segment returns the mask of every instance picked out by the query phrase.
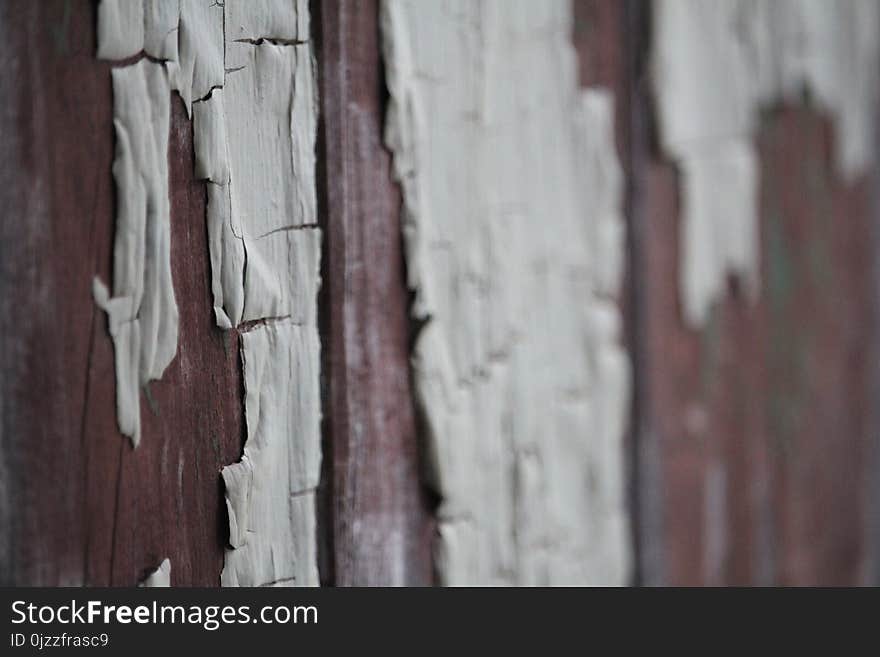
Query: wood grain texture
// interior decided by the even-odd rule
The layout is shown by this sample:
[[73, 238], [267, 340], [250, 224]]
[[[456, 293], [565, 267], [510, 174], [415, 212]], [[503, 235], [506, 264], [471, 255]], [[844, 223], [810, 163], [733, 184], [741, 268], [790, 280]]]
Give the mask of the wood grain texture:
[[114, 214], [112, 101], [109, 65], [95, 59], [94, 6], [89, 2], [11, 2], [0, 4], [4, 37], [0, 43], [0, 83], [5, 101], [0, 121], [0, 141], [4, 146], [0, 177], [3, 200], [0, 294], [2, 397], [2, 495], [3, 547], [0, 556], [0, 580], [12, 584], [134, 585], [168, 556], [174, 585], [217, 585], [222, 564], [225, 520], [219, 468], [239, 458], [241, 447], [241, 389], [236, 336], [226, 338], [213, 324], [206, 238], [204, 185], [193, 181], [191, 126], [179, 97], [173, 96], [169, 158], [172, 237], [172, 274], [180, 311], [179, 352], [161, 380], [150, 385], [151, 404], [141, 404], [144, 441], [136, 451], [119, 433], [115, 422], [113, 352], [104, 317], [91, 300], [91, 280], [96, 274], [109, 281]]
[[400, 191], [392, 181], [390, 155], [381, 143], [386, 95], [379, 48], [378, 1], [350, 3], [339, 0], [313, 1], [317, 30], [322, 125], [319, 131], [319, 205], [325, 239], [322, 299], [322, 329], [324, 398], [324, 487], [322, 491], [325, 546], [321, 580], [338, 585], [426, 585], [433, 579], [430, 549], [433, 530], [428, 494], [420, 482], [418, 443], [409, 364], [409, 324], [400, 221]]

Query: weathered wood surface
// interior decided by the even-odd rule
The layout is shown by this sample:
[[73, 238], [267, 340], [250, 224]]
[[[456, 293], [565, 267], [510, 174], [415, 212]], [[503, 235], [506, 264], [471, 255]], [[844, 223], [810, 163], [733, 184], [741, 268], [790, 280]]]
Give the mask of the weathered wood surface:
[[[112, 347], [104, 318], [91, 301], [92, 277], [109, 280], [114, 218], [112, 99], [109, 64], [95, 59], [94, 10], [92, 3], [4, 3], [5, 40], [0, 47], [0, 74], [4, 90], [2, 183], [6, 189], [2, 247], [3, 287], [3, 425], [2, 518], [4, 524], [3, 581], [21, 584], [133, 584], [170, 556], [173, 584], [217, 585], [227, 530], [219, 469], [239, 459], [243, 440], [238, 336], [216, 329], [211, 315], [210, 278], [205, 223], [205, 186], [192, 177], [192, 129], [179, 98], [173, 97], [169, 161], [172, 210], [172, 264], [181, 330], [177, 356], [161, 380], [150, 387], [152, 403], [142, 403], [143, 441], [135, 451], [116, 430]], [[322, 54], [325, 174], [333, 177], [325, 191], [327, 240], [324, 297], [326, 469], [328, 551], [323, 576], [327, 583], [430, 583], [430, 506], [419, 484], [415, 420], [409, 391], [407, 298], [399, 236], [399, 194], [390, 181], [388, 156], [381, 144], [384, 83], [381, 77], [376, 4], [328, 4], [320, 9], [324, 46]]]
[[[758, 138], [761, 160], [761, 293], [753, 306], [738, 291], [736, 281], [702, 332], [685, 329], [678, 293], [679, 187], [675, 169], [657, 152], [645, 62], [650, 24], [649, 2], [576, 0], [576, 40], [582, 83], [606, 84], [616, 91], [618, 148], [628, 177], [629, 279], [625, 301], [635, 386], [629, 457], [638, 582], [691, 584], [866, 583], [876, 574], [871, 529], [876, 507], [876, 314], [875, 180], [844, 188], [831, 167], [832, 132], [826, 119], [807, 109], [787, 107], [766, 116]], [[240, 458], [243, 438], [238, 337], [213, 325], [205, 219], [205, 186], [193, 181], [191, 127], [179, 98], [173, 97], [169, 161], [172, 210], [172, 264], [181, 328], [177, 357], [142, 405], [143, 439], [136, 451], [116, 427], [113, 353], [104, 315], [91, 300], [92, 277], [109, 281], [114, 217], [112, 100], [109, 64], [95, 59], [94, 2], [9, 0], [0, 4], [0, 435], [0, 582], [12, 584], [133, 585], [169, 556], [174, 584], [218, 585], [227, 528], [219, 469]], [[390, 162], [381, 140], [386, 95], [379, 52], [376, 2], [320, 1], [315, 9], [323, 124], [319, 138], [319, 212], [325, 235], [322, 317], [325, 464], [321, 495], [322, 581], [333, 584], [427, 583], [431, 581], [431, 502], [422, 486], [408, 362], [409, 330], [399, 228], [399, 192], [391, 182]]]
[[432, 582], [431, 542], [433, 530], [428, 493], [421, 485], [416, 423], [409, 369], [409, 325], [400, 222], [400, 191], [392, 181], [390, 157], [382, 142], [386, 96], [379, 43], [378, 0], [350, 3], [339, 0], [322, 0], [318, 5], [322, 127], [319, 138], [319, 201], [325, 238], [322, 307], [325, 460], [324, 505], [326, 555], [323, 579], [341, 585], [422, 585]]
[[0, 82], [4, 104], [0, 121], [2, 210], [0, 256], [2, 411], [2, 499], [2, 581], [13, 584], [133, 585], [169, 557], [173, 584], [217, 585], [222, 565], [226, 526], [219, 469], [239, 458], [242, 442], [240, 373], [236, 335], [225, 336], [213, 325], [205, 221], [205, 187], [193, 181], [191, 127], [180, 99], [173, 97], [169, 160], [172, 215], [172, 268], [180, 315], [179, 352], [161, 380], [151, 385], [152, 404], [142, 403], [143, 441], [135, 451], [117, 429], [115, 414], [113, 352], [103, 313], [92, 303], [92, 277], [109, 280], [114, 216], [112, 97], [109, 65], [95, 58], [94, 3], [17, 1], [0, 3]]

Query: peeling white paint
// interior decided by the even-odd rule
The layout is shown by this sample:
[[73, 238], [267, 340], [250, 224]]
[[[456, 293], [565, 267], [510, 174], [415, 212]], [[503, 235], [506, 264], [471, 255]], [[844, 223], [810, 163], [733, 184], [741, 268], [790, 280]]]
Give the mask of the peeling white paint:
[[241, 353], [245, 377], [245, 411], [248, 436], [242, 460], [223, 469], [230, 523], [230, 545], [221, 579], [223, 585], [263, 586], [268, 584], [317, 585], [314, 495], [320, 476], [320, 441], [319, 346], [316, 325], [300, 326], [288, 321], [272, 322], [243, 334]]
[[621, 176], [613, 141], [613, 102], [607, 91], [578, 89], [569, 2], [493, 1], [436, 3], [384, 0], [381, 26], [390, 99], [385, 140], [393, 151], [395, 175], [404, 189], [403, 215], [409, 283], [415, 292], [414, 316], [427, 322], [414, 347], [413, 364], [417, 395], [426, 420], [434, 483], [442, 497], [436, 558], [441, 581], [447, 584], [621, 584], [626, 581], [630, 560], [623, 487], [622, 441], [629, 394], [629, 361], [620, 346], [620, 315], [613, 298], [619, 287], [622, 264]]
[[304, 42], [309, 41], [310, 21], [308, 0], [237, 0], [228, 5], [226, 15], [226, 35], [228, 44], [243, 40], [255, 41], [264, 40], [295, 42]]
[[194, 171], [197, 178], [211, 182], [219, 186], [229, 185], [230, 177], [225, 126], [225, 111], [223, 107], [223, 90], [218, 89], [207, 99], [194, 105], [193, 111], [194, 147], [195, 166]]
[[[209, 190], [209, 236], [214, 280], [215, 314], [221, 327], [266, 318], [292, 316], [299, 322], [311, 321], [306, 301], [317, 294], [317, 279], [309, 273], [317, 270], [317, 230], [298, 230], [316, 225], [315, 149], [317, 114], [313, 64], [309, 45], [232, 43], [227, 46], [227, 65], [230, 69], [222, 93], [215, 93], [203, 108], [197, 108], [196, 127], [197, 163], [208, 177], [223, 188]], [[221, 183], [228, 170], [229, 184]]]
[[179, 11], [178, 0], [102, 0], [98, 9], [98, 57], [104, 59], [124, 59], [134, 56], [143, 51], [151, 57], [164, 60], [177, 60], [178, 42], [177, 31]]
[[156, 587], [170, 587], [171, 565], [169, 558], [165, 558], [161, 563], [159, 567], [149, 575], [145, 579], [139, 586], [147, 588]]
[[803, 89], [809, 89], [818, 107], [830, 115], [835, 127], [835, 164], [843, 180], [851, 182], [864, 172], [873, 159], [873, 131], [877, 96], [878, 26], [880, 22], [880, 4], [873, 0], [726, 0], [654, 0], [653, 77], [659, 113], [662, 148], [682, 167], [682, 262], [680, 268], [680, 287], [685, 321], [696, 328], [704, 323], [713, 301], [724, 293], [728, 271], [743, 277], [753, 297], [759, 288], [757, 213], [758, 163], [753, 144], [760, 109], [781, 101], [800, 102]]
[[212, 90], [224, 86], [224, 12], [223, 3], [216, 0], [180, 0], [180, 11], [178, 33], [180, 58], [175, 87], [179, 92], [187, 108], [188, 113], [192, 115], [192, 101], [207, 97]]
[[116, 356], [117, 412], [120, 431], [129, 436], [136, 447], [140, 438], [139, 392], [141, 387], [160, 377], [177, 352], [178, 314], [171, 277], [170, 256], [170, 215], [167, 163], [170, 85], [167, 70], [161, 65], [143, 59], [136, 64], [112, 70], [116, 148], [113, 169], [117, 192], [117, 210], [113, 265], [113, 296], [97, 278], [94, 283], [94, 299], [107, 313]]
[[243, 314], [244, 294], [245, 249], [240, 227], [233, 223], [231, 185], [216, 185], [208, 184], [207, 214], [209, 247], [212, 270], [212, 288], [215, 320], [221, 328], [228, 329], [238, 325]]
[[230, 543], [221, 580], [224, 585], [317, 585], [314, 493], [320, 473], [319, 344], [316, 321], [321, 246], [316, 214], [315, 155], [317, 104], [307, 0], [184, 0], [169, 2], [103, 0], [99, 8], [99, 57], [118, 59], [144, 52], [151, 58], [114, 70], [114, 112], [118, 143], [114, 169], [118, 191], [113, 298], [99, 281], [95, 282], [94, 298], [107, 311], [116, 350], [119, 427], [137, 443], [139, 435], [138, 385], [161, 375], [176, 350], [177, 314], [171, 283], [168, 244], [167, 151], [170, 91], [177, 89], [194, 119], [195, 176], [208, 182], [207, 218], [215, 318], [227, 330], [247, 322], [241, 341], [248, 437], [241, 461], [223, 469], [230, 523]]
[[317, 335], [316, 302], [320, 279], [320, 232], [316, 226], [315, 146], [317, 123], [317, 101], [306, 4], [278, 2], [243, 3], [226, 1], [226, 75], [223, 88], [195, 108], [196, 174], [208, 180], [208, 224], [213, 280], [214, 310], [218, 325], [227, 328], [262, 319], [267, 322], [242, 335], [242, 358], [245, 381], [248, 436], [242, 461], [223, 469], [230, 523], [230, 545], [221, 579], [222, 585], [318, 585], [314, 495], [320, 468], [319, 340]]
[[319, 345], [316, 315], [321, 245], [316, 213], [315, 154], [317, 111], [314, 65], [308, 37], [308, 12], [306, 3], [263, 2], [251, 4], [226, 1], [226, 76], [223, 89], [196, 107], [196, 168], [208, 181], [208, 225], [213, 277], [214, 312], [219, 326], [226, 328], [253, 321], [266, 322], [241, 336], [241, 351], [246, 392], [245, 405], [248, 435], [242, 460], [223, 469], [230, 523], [230, 545], [221, 579], [223, 585], [269, 586], [318, 585], [314, 493], [320, 474], [320, 446]]

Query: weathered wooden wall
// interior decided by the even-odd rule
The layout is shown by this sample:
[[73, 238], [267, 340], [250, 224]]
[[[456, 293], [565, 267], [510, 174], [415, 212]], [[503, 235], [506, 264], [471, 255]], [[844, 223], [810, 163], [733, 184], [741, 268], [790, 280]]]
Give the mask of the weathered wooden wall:
[[[600, 83], [616, 91], [618, 150], [627, 176], [628, 282], [623, 300], [635, 384], [628, 453], [637, 583], [652, 584], [868, 584], [876, 577], [877, 415], [876, 180], [871, 176], [845, 187], [831, 167], [832, 128], [814, 108], [786, 106], [765, 114], [757, 140], [761, 162], [760, 217], [762, 286], [757, 304], [745, 299], [736, 280], [701, 331], [684, 327], [678, 288], [680, 199], [678, 173], [659, 151], [647, 71], [651, 18], [647, 1], [575, 0], [576, 34], [582, 84]], [[179, 98], [173, 96], [170, 153], [173, 276], [181, 316], [178, 354], [142, 409], [143, 439], [136, 450], [118, 433], [115, 414], [113, 352], [104, 317], [91, 301], [91, 278], [110, 274], [114, 210], [111, 66], [95, 58], [93, 2], [9, 0], [0, 5], [0, 470], [0, 581], [13, 584], [132, 585], [169, 556], [174, 585], [218, 585], [227, 531], [219, 468], [239, 459], [242, 447], [241, 377], [236, 332], [223, 333], [213, 324], [205, 218], [205, 185], [192, 179], [192, 129]], [[432, 581], [432, 504], [419, 470], [418, 435], [409, 370], [410, 330], [400, 235], [399, 198], [382, 138], [386, 101], [375, 2], [313, 1], [323, 123], [319, 132], [319, 212], [325, 235], [321, 302], [325, 460], [320, 504], [322, 581], [328, 584], [424, 584]]]
[[[237, 333], [219, 331], [211, 317], [210, 278], [205, 223], [205, 184], [192, 180], [192, 126], [177, 96], [173, 97], [170, 172], [173, 276], [181, 315], [178, 354], [161, 381], [151, 385], [152, 410], [142, 412], [145, 435], [136, 451], [118, 433], [115, 418], [113, 352], [104, 317], [91, 300], [92, 278], [109, 278], [114, 214], [112, 100], [109, 65], [96, 59], [94, 3], [22, 2], [0, 6], [6, 39], [0, 48], [0, 78], [4, 90], [2, 183], [7, 191], [3, 221], [3, 429], [3, 518], [4, 522], [3, 581], [20, 584], [134, 584], [168, 556], [176, 585], [217, 585], [227, 536], [220, 468], [240, 458], [243, 436], [240, 370]], [[324, 498], [328, 540], [323, 576], [328, 583], [425, 583], [431, 580], [429, 513], [419, 482], [415, 422], [409, 394], [407, 301], [400, 248], [397, 192], [390, 182], [388, 157], [381, 146], [382, 84], [376, 3], [344, 5], [328, 1], [317, 16], [322, 36], [322, 167], [334, 184], [322, 186], [326, 256], [324, 311], [326, 430]]]

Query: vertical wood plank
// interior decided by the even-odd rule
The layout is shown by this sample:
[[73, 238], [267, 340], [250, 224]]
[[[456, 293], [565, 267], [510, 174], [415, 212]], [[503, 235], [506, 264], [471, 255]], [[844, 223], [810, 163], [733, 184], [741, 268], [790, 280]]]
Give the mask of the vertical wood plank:
[[172, 584], [217, 585], [222, 561], [225, 522], [219, 468], [239, 458], [241, 447], [241, 391], [236, 339], [215, 329], [211, 313], [210, 274], [206, 241], [204, 184], [193, 181], [191, 125], [178, 98], [174, 98], [169, 156], [172, 215], [172, 267], [181, 320], [178, 354], [161, 380], [151, 385], [152, 404], [142, 403], [143, 441], [135, 451], [116, 426], [112, 346], [104, 317], [91, 300], [92, 277], [109, 280], [114, 216], [112, 99], [109, 64], [95, 59], [94, 4], [84, 0], [39, 2], [16, 0], [0, 4], [0, 81], [5, 101], [0, 120], [0, 141], [6, 147], [0, 168], [1, 241], [0, 248], [0, 370], [3, 374], [0, 413], [0, 520], [3, 524], [0, 579], [8, 584], [133, 585], [167, 556], [172, 560]]
[[325, 458], [323, 503], [326, 539], [323, 581], [339, 585], [424, 585], [433, 581], [430, 550], [433, 528], [428, 495], [420, 482], [417, 431], [409, 366], [409, 319], [400, 223], [400, 191], [392, 181], [390, 157], [382, 143], [386, 92], [379, 44], [378, 1], [350, 3], [334, 0], [321, 0], [316, 3], [322, 122], [319, 134], [319, 198], [325, 241], [322, 298]]

